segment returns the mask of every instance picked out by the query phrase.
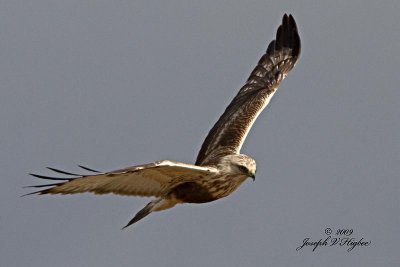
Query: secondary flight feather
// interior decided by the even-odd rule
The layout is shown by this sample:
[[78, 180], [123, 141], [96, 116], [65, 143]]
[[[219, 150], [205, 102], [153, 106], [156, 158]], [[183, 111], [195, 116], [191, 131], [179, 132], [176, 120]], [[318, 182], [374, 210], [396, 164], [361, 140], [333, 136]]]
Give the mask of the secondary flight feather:
[[202, 145], [194, 165], [166, 160], [156, 162], [103, 173], [83, 166], [79, 166], [90, 174], [81, 175], [52, 168], [47, 168], [53, 171], [68, 176], [64, 178], [52, 177], [35, 174], [30, 174], [41, 179], [57, 181], [56, 183], [32, 186], [36, 188], [47, 188], [28, 194], [72, 194], [88, 192], [96, 194], [104, 194], [113, 193], [119, 195], [154, 197], [154, 199], [135, 215], [124, 228], [140, 220], [152, 212], [159, 211], [171, 208], [177, 204], [186, 203], [203, 203], [210, 202], [229, 195], [239, 187], [248, 177], [255, 178], [256, 168], [255, 160], [239, 152], [248, 133], [259, 114], [265, 108], [276, 91], [279, 85], [296, 63], [300, 54], [300, 39], [295, 21], [292, 15], [285, 14], [282, 19], [282, 23], [278, 28], [275, 39], [269, 45], [266, 52], [262, 57], [246, 82], [210, 131]]

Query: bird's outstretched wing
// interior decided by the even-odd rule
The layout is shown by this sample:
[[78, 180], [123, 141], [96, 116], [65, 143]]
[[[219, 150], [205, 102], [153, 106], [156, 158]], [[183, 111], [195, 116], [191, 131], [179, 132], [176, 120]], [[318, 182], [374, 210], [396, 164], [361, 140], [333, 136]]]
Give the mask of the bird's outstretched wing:
[[34, 188], [51, 187], [46, 189], [31, 193], [29, 194], [74, 194], [78, 193], [91, 192], [95, 194], [105, 194], [112, 193], [120, 195], [139, 196], [162, 196], [168, 192], [172, 187], [187, 181], [194, 181], [203, 176], [218, 172], [213, 168], [203, 167], [182, 163], [164, 160], [153, 163], [131, 167], [110, 172], [102, 173], [96, 171], [85, 167], [81, 167], [93, 173], [92, 175], [79, 175], [52, 168], [48, 168], [52, 171], [73, 177], [71, 178], [59, 178], [33, 174], [30, 175], [43, 179], [62, 181], [60, 183], [30, 186]]
[[270, 43], [266, 52], [261, 58], [245, 84], [210, 131], [203, 144], [196, 160], [196, 165], [204, 165], [213, 163], [213, 160], [225, 155], [239, 152], [244, 141], [252, 125], [260, 113], [266, 106], [278, 87], [280, 83], [294, 66], [300, 54], [300, 39], [294, 18], [285, 14], [282, 19], [282, 23], [277, 30], [276, 39]]

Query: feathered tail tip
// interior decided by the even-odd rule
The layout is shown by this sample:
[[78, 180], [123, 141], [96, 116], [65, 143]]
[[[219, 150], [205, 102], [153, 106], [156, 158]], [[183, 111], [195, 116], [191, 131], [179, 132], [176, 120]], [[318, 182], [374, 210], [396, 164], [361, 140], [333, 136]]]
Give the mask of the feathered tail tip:
[[135, 223], [142, 219], [148, 215], [153, 211], [153, 207], [154, 207], [156, 203], [152, 201], [152, 202], [149, 203], [141, 210], [130, 220], [128, 224], [121, 229], [122, 230]]

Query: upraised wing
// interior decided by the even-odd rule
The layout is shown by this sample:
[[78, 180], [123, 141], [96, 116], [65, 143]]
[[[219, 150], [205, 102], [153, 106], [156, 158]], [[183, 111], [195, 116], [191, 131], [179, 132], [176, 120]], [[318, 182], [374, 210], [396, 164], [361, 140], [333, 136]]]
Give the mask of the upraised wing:
[[194, 181], [203, 176], [218, 172], [215, 168], [201, 167], [194, 165], [164, 160], [153, 163], [131, 167], [106, 173], [99, 173], [91, 169], [84, 167], [82, 168], [97, 174], [80, 176], [75, 174], [58, 170], [53, 168], [48, 169], [65, 175], [76, 176], [71, 178], [59, 178], [33, 174], [30, 175], [43, 179], [62, 181], [61, 183], [31, 186], [35, 188], [51, 187], [43, 190], [31, 193], [29, 194], [74, 194], [78, 193], [91, 192], [95, 194], [105, 194], [112, 193], [120, 195], [135, 196], [162, 196], [168, 192], [172, 187], [187, 181]]
[[277, 30], [276, 39], [270, 43], [265, 54], [261, 58], [245, 84], [210, 131], [203, 144], [196, 160], [196, 165], [203, 166], [212, 163], [222, 156], [235, 153], [239, 153], [242, 145], [248, 133], [254, 122], [260, 113], [267, 105], [278, 87], [280, 83], [294, 66], [300, 54], [300, 39], [294, 18], [285, 14], [282, 19], [282, 23]]

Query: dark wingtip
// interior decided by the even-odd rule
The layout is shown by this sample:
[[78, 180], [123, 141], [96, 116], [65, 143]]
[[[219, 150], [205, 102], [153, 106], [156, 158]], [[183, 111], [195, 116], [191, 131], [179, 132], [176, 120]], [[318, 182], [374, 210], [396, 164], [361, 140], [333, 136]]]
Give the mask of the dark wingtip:
[[19, 197], [23, 197], [31, 195], [42, 195], [43, 190], [39, 190], [41, 191], [36, 191], [22, 195]]
[[26, 186], [22, 188], [40, 188], [45, 187], [56, 186], [64, 183], [54, 183], [52, 184], [44, 184], [40, 185]]
[[33, 195], [38, 193], [41, 191], [35, 191], [37, 192], [33, 192], [22, 195], [19, 197], [24, 197], [29, 195]]
[[20, 196], [20, 197], [24, 197], [30, 195], [34, 195], [38, 194], [38, 195], [42, 194], [43, 190], [38, 190], [40, 191], [36, 191], [25, 194]]
[[289, 17], [290, 24], [293, 25], [294, 28], [297, 28], [297, 26], [293, 16], [290, 14]]
[[292, 56], [297, 57], [299, 56], [301, 49], [301, 45], [300, 38], [298, 32], [297, 25], [293, 16], [290, 13], [289, 15], [285, 13], [282, 18], [282, 23], [278, 28], [276, 35], [276, 40], [275, 49], [278, 50], [282, 48], [283, 47], [287, 47], [292, 49]]
[[65, 181], [73, 180], [75, 178], [64, 178], [52, 177], [41, 175], [30, 173], [28, 174], [37, 178], [50, 180], [54, 180]]
[[[22, 188], [35, 188], [50, 187], [57, 186], [63, 184], [63, 182], [61, 183], [45, 184], [39, 185], [29, 186], [25, 186]], [[47, 190], [51, 189], [52, 188], [47, 188], [42, 190], [41, 190], [25, 194], [20, 196], [20, 197], [24, 197], [25, 196], [37, 194], [39, 195], [46, 194]]]
[[80, 165], [78, 165], [79, 167], [85, 170], [96, 173], [101, 173], [101, 172], [87, 167]]
[[45, 167], [48, 169], [55, 172], [67, 175], [76, 176], [81, 176], [81, 175], [68, 172], [57, 169], [50, 167]]
[[[282, 18], [282, 24], [283, 24], [287, 23], [288, 19], [288, 17], [287, 13], [284, 13], [283, 17]], [[290, 15], [291, 17], [291, 14]]]
[[[44, 184], [40, 185], [26, 186], [23, 188], [35, 188], [50, 187], [59, 185], [64, 183], [65, 182], [70, 181], [75, 179], [75, 177], [73, 178], [62, 178], [46, 176], [32, 173], [29, 173], [27, 174], [40, 179], [59, 181], [63, 181], [60, 183]], [[46, 194], [46, 190], [48, 190], [49, 189], [45, 189], [43, 190], [37, 191], [25, 194], [20, 197], [22, 197], [30, 195], [39, 194]], [[49, 169], [56, 172], [64, 174], [77, 176], [76, 174], [72, 174], [67, 172], [61, 171], [60, 170], [48, 167], [47, 168]]]
[[292, 41], [293, 43], [293, 52], [292, 50], [293, 55], [298, 57], [300, 55], [301, 49], [301, 42], [296, 22], [293, 16], [290, 13], [289, 20], [291, 27], [293, 39]]

